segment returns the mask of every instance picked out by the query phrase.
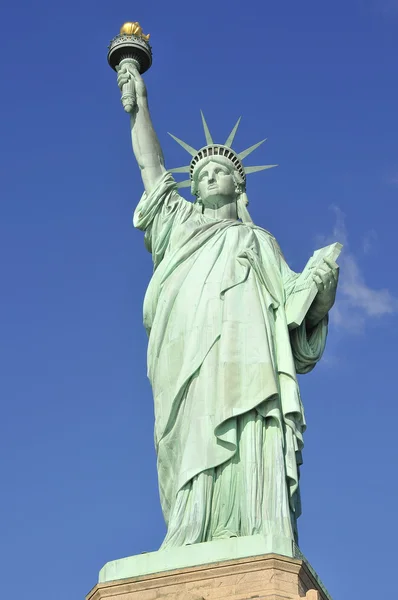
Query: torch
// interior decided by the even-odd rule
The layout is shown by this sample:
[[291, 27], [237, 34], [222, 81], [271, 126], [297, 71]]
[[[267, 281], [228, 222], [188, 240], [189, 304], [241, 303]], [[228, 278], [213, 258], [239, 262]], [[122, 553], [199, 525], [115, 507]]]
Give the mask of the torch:
[[[108, 48], [108, 53], [107, 57], [109, 65], [117, 72], [125, 64], [134, 64], [141, 75], [150, 68], [152, 61], [152, 50], [148, 41], [150, 36], [144, 34], [142, 29], [138, 22], [127, 22], [121, 27], [120, 32], [111, 42]], [[123, 85], [121, 100], [125, 111], [129, 113], [133, 111], [135, 104], [135, 89], [134, 80], [132, 79]]]

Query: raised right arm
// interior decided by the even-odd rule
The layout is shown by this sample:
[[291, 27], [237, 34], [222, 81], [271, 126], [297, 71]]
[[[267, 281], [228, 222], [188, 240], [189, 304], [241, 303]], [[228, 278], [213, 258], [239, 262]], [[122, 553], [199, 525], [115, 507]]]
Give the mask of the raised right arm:
[[158, 138], [154, 130], [149, 111], [146, 86], [142, 78], [134, 64], [130, 63], [122, 67], [118, 73], [118, 84], [120, 88], [132, 78], [135, 84], [136, 100], [136, 104], [134, 109], [130, 116], [132, 143], [134, 154], [140, 169], [142, 178], [146, 192], [149, 194], [165, 171], [164, 160], [163, 155]]

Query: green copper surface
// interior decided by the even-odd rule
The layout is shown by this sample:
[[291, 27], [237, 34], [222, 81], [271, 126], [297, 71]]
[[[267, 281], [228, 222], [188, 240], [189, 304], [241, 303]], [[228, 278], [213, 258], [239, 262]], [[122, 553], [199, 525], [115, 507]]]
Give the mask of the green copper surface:
[[228, 137], [224, 144], [225, 146], [230, 147], [232, 146], [235, 136], [241, 120], [241, 118], [240, 116], [236, 123]]
[[201, 110], [201, 114], [202, 122], [205, 134], [206, 142], [206, 143], [210, 145], [213, 144], [213, 139], [210, 133], [209, 128], [205, 119], [203, 112]]
[[[148, 336], [148, 374], [153, 390], [155, 413], [155, 440], [161, 505], [168, 529], [160, 552], [118, 561], [115, 569], [107, 566], [104, 577], [120, 577], [127, 572], [141, 573], [148, 569], [164, 569], [201, 563], [201, 556], [231, 558], [257, 547], [263, 552], [290, 553], [297, 536], [297, 519], [301, 512], [299, 475], [306, 424], [297, 375], [309, 373], [323, 355], [328, 329], [328, 313], [334, 302], [338, 276], [336, 261], [342, 246], [334, 244], [314, 253], [301, 274], [290, 270], [275, 238], [267, 230], [253, 223], [247, 209], [246, 181], [235, 155], [198, 154], [192, 184], [195, 201], [191, 203], [178, 194], [176, 181], [164, 165], [163, 154], [150, 117], [145, 85], [134, 64], [127, 64], [118, 71], [119, 87], [134, 82], [136, 105], [130, 119], [133, 149], [142, 174], [145, 191], [134, 213], [134, 226], [145, 233], [145, 247], [151, 252], [155, 269], [144, 299], [144, 323]], [[194, 157], [198, 151], [181, 140], [171, 136]], [[263, 142], [258, 143], [237, 155], [243, 159]], [[203, 116], [206, 141], [213, 143]], [[226, 141], [232, 144], [238, 123]], [[254, 172], [267, 166], [249, 168]]]
[[266, 141], [266, 138], [251, 146], [245, 150], [238, 154], [239, 158], [242, 160], [252, 153], [254, 151], [261, 145]]
[[181, 547], [171, 548], [124, 558], [107, 563], [101, 570], [99, 576], [99, 583], [156, 573], [228, 560], [272, 553], [276, 553], [290, 557], [294, 557], [294, 551], [290, 539], [265, 537], [260, 535], [251, 536], [221, 540]]

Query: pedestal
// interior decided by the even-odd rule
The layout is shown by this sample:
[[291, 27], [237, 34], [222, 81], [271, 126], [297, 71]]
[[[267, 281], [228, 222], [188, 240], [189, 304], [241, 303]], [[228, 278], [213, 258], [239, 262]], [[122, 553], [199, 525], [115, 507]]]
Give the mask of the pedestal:
[[274, 554], [266, 554], [247, 558], [233, 559], [192, 567], [188, 567], [100, 583], [87, 595], [86, 600], [226, 600], [303, 600], [330, 600], [330, 597], [311, 568], [305, 560]]

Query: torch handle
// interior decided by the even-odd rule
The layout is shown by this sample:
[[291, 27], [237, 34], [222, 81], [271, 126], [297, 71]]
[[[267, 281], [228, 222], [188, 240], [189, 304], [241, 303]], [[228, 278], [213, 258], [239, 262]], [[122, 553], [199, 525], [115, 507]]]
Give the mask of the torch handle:
[[[124, 109], [127, 113], [132, 113], [136, 104], [135, 82], [132, 77], [128, 82], [124, 84], [121, 91], [122, 91], [121, 101]], [[134, 64], [139, 70], [139, 62], [132, 58], [125, 58], [119, 63], [118, 70], [123, 66], [127, 66], [129, 64]]]

